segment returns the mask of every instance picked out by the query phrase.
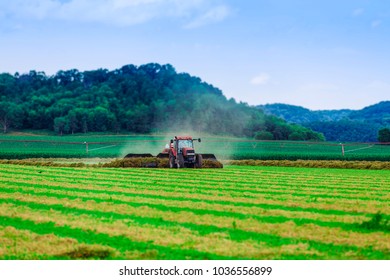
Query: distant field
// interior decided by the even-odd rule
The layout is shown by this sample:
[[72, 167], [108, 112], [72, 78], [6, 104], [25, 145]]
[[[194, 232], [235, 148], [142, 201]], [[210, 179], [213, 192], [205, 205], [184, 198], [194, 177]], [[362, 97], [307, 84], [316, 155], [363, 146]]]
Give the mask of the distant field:
[[390, 259], [389, 227], [390, 213], [390, 171], [350, 170], [267, 167], [230, 166], [222, 169], [121, 169], [18, 166], [0, 164], [0, 259], [221, 259]]
[[[3, 135], [0, 138], [0, 158], [7, 159], [14, 159], [44, 157], [78, 158], [91, 157], [122, 157], [128, 153], [142, 153], [149, 152], [155, 155], [159, 153], [168, 142], [170, 138], [165, 136], [139, 136], [101, 135], [53, 136]], [[284, 160], [308, 159], [321, 160], [369, 160], [390, 161], [390, 145], [384, 145], [365, 143], [346, 143], [342, 145], [338, 143], [316, 143], [285, 141], [255, 141], [251, 139], [215, 137], [202, 137], [202, 143], [196, 143], [196, 151], [203, 153], [215, 153], [219, 159], [261, 159], [266, 160], [270, 159]], [[341, 153], [344, 146], [344, 155]]]

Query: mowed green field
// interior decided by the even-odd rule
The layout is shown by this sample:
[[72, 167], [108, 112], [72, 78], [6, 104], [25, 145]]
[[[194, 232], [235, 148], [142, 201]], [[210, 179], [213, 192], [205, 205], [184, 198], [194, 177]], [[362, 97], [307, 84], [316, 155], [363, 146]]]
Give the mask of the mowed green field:
[[[122, 169], [20, 166], [1, 164], [0, 169], [0, 259], [246, 259], [390, 259], [390, 233], [386, 224], [390, 217], [390, 171], [319, 169], [242, 166], [227, 166], [223, 169]], [[373, 222], [372, 217], [379, 212], [383, 224]]]

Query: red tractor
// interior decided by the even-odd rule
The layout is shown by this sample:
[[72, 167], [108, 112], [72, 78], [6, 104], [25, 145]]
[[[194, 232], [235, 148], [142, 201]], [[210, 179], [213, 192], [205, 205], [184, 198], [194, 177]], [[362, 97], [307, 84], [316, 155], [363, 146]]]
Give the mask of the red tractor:
[[[169, 159], [169, 168], [183, 168], [187, 167], [198, 168], [202, 168], [203, 159], [213, 161], [217, 161], [217, 160], [214, 154], [203, 154], [195, 153], [194, 144], [193, 142], [196, 141], [201, 142], [201, 138], [194, 139], [190, 136], [175, 136], [174, 139], [171, 139], [169, 144], [167, 144], [165, 148], [162, 152], [157, 155], [157, 158], [161, 159], [165, 158]], [[149, 158], [154, 156], [148, 153], [146, 154], [127, 154], [124, 158]], [[157, 166], [157, 162], [149, 165], [146, 167], [153, 167]]]
[[201, 168], [203, 159], [201, 154], [195, 153], [194, 146], [194, 141], [202, 142], [200, 138], [196, 139], [192, 139], [192, 137], [188, 136], [175, 136], [175, 138], [170, 140], [170, 144], [168, 148], [165, 148], [162, 154], [168, 154], [170, 168], [175, 168], [192, 167]]

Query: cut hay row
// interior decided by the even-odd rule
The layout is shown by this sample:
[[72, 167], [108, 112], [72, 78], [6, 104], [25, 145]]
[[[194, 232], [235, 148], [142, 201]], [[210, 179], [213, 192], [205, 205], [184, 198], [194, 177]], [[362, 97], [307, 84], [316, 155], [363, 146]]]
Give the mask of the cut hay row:
[[262, 160], [245, 159], [241, 160], [232, 160], [224, 162], [231, 165], [248, 166], [273, 166], [296, 167], [303, 167], [326, 168], [353, 169], [359, 169], [382, 170], [390, 170], [390, 163], [388, 160], [380, 161], [357, 161], [335, 160], [309, 160], [311, 159], [303, 160]]
[[[268, 170], [263, 168], [261, 172], [257, 172], [257, 170], [245, 167], [240, 170], [244, 172], [236, 172], [232, 173], [227, 170], [225, 174], [213, 170], [204, 172], [200, 170], [194, 171], [182, 170], [175, 172], [166, 172], [166, 170], [154, 170], [153, 172], [141, 170], [129, 170], [113, 172], [103, 169], [96, 170], [80, 169], [66, 169], [58, 168], [52, 169], [51, 176], [57, 179], [62, 179], [67, 180], [70, 175], [73, 180], [84, 179], [99, 181], [103, 178], [119, 184], [126, 183], [136, 184], [143, 181], [152, 183], [148, 177], [149, 174], [161, 174], [158, 184], [176, 187], [185, 187], [190, 186], [191, 182], [202, 183], [207, 183], [206, 187], [214, 187], [229, 189], [237, 189], [244, 190], [255, 189], [257, 184], [265, 184], [270, 188], [285, 190], [288, 189], [300, 189], [309, 187], [320, 190], [333, 188], [337, 191], [354, 191], [361, 192], [362, 189], [369, 190], [371, 194], [376, 191], [384, 192], [390, 189], [390, 183], [388, 178], [380, 175], [375, 176], [375, 174], [382, 174], [373, 172], [367, 178], [364, 171], [354, 171], [349, 173], [345, 172], [338, 174], [329, 178], [328, 173], [321, 170], [310, 170], [311, 177], [306, 175], [306, 170], [302, 170], [299, 174], [291, 175], [296, 169], [280, 169], [282, 168]], [[23, 168], [18, 168], [18, 171], [14, 171], [12, 165], [8, 167], [4, 165], [2, 169], [22, 175], [24, 173], [29, 177], [34, 175], [39, 176], [39, 169]], [[341, 176], [344, 184], [342, 185], [338, 184]], [[225, 176], [230, 176], [229, 180], [224, 180]], [[301, 181], [299, 186], [296, 185], [296, 181]], [[276, 170], [284, 170], [282, 172], [272, 172]], [[361, 178], [357, 181], [352, 178]], [[46, 174], [46, 178], [51, 175]], [[191, 178], [197, 177], [196, 180]], [[241, 182], [239, 178], [243, 178]]]
[[[51, 205], [49, 214], [43, 209], [39, 209], [39, 204], [26, 206], [16, 205], [11, 209], [8, 203], [2, 211], [0, 207], [0, 216], [9, 217], [9, 212], [13, 212], [12, 217], [33, 221], [37, 223], [53, 223], [60, 228], [66, 226], [83, 230], [106, 234], [113, 237], [118, 236], [124, 236], [133, 241], [145, 243], [153, 239], [153, 244], [174, 247], [180, 246], [183, 250], [190, 249], [195, 249], [202, 252], [217, 253], [223, 256], [234, 256], [239, 258], [245, 252], [246, 258], [261, 257], [263, 249], [269, 252], [273, 250], [284, 255], [283, 248], [272, 248], [276, 238], [284, 238], [287, 244], [294, 244], [307, 249], [322, 248], [317, 255], [323, 255], [323, 250], [328, 253], [339, 254], [338, 250], [354, 255], [354, 249], [361, 247], [358, 254], [370, 254], [381, 255], [388, 250], [387, 238], [386, 234], [378, 232], [361, 234], [336, 228], [325, 228], [311, 224], [303, 225], [298, 225], [291, 221], [279, 224], [264, 223], [251, 219], [232, 219], [209, 215], [196, 215], [189, 213], [178, 213], [167, 211], [152, 214], [151, 220], [148, 220], [148, 208], [142, 209], [142, 219], [136, 216], [121, 214], [125, 220], [113, 219], [115, 215], [110, 212], [111, 208], [104, 208], [103, 212], [94, 210], [100, 206], [90, 202], [78, 209], [67, 205], [64, 210], [62, 206]], [[244, 233], [237, 240], [222, 233], [228, 229]], [[128, 209], [122, 208], [114, 212], [119, 214]], [[261, 246], [262, 242], [270, 243], [273, 245]], [[376, 243], [372, 249], [362, 248], [371, 246]], [[194, 223], [188, 223], [189, 216]], [[229, 241], [220, 238], [225, 236]], [[92, 211], [84, 211], [90, 207]], [[260, 241], [254, 243], [254, 239]], [[210, 232], [210, 227], [214, 230]], [[79, 215], [82, 219], [77, 218]]]
[[[300, 223], [316, 223], [317, 221], [343, 223], [358, 222], [366, 219], [365, 213], [346, 213], [337, 215], [332, 212], [319, 212], [314, 209], [308, 209], [300, 211], [292, 211], [288, 209], [277, 209], [273, 204], [274, 208], [268, 209], [261, 204], [259, 208], [255, 204], [246, 206], [240, 205], [232, 205], [217, 203], [182, 201], [181, 200], [171, 201], [155, 199], [146, 199], [138, 196], [133, 197], [113, 195], [91, 195], [91, 193], [73, 192], [74, 193], [66, 192], [50, 191], [43, 189], [39, 191], [29, 192], [26, 189], [9, 187], [2, 192], [5, 198], [10, 198], [13, 196], [17, 196], [21, 199], [25, 196], [43, 197], [47, 199], [51, 198], [56, 199], [62, 199], [73, 200], [78, 199], [85, 202], [94, 201], [101, 203], [108, 201], [113, 204], [117, 204], [122, 206], [127, 205], [134, 207], [146, 206], [150, 208], [166, 209], [169, 208], [176, 211], [187, 211], [205, 214], [210, 214], [222, 216], [229, 216], [235, 218], [250, 217], [254, 219], [271, 221], [274, 223], [281, 222], [285, 222], [286, 218], [291, 219], [296, 219]], [[162, 208], [161, 206], [163, 202], [166, 202]]]
[[[198, 235], [195, 231], [190, 231], [180, 227], [169, 227], [150, 225], [139, 225], [130, 219], [123, 221], [107, 221], [91, 216], [86, 219], [80, 219], [70, 213], [69, 214], [58, 211], [51, 211], [50, 213], [24, 206], [20, 206], [16, 208], [11, 205], [4, 205], [0, 210], [0, 215], [4, 217], [10, 217], [9, 210], [14, 210], [12, 217], [32, 221], [37, 224], [42, 223], [53, 223], [59, 227], [63, 227], [67, 226], [84, 231], [92, 231], [105, 234], [111, 237], [125, 237], [126, 239], [141, 243], [147, 243], [153, 240], [153, 244], [166, 247], [179, 247], [184, 250], [189, 249], [225, 256], [233, 256], [255, 258], [259, 251], [261, 245], [248, 240], [245, 242], [237, 242], [226, 239], [220, 239], [218, 235]], [[121, 249], [126, 251], [126, 248]]]
[[[36, 166], [71, 167], [84, 167], [89, 166], [94, 167], [117, 168], [169, 168], [169, 163], [168, 159], [152, 158], [153, 157], [147, 158], [134, 158], [116, 159], [112, 161], [95, 164], [88, 164], [83, 162], [79, 159], [75, 162], [70, 162], [62, 161], [62, 162], [57, 159], [50, 160], [50, 158], [43, 160], [41, 158], [33, 159], [35, 158], [17, 159], [0, 159], [0, 164], [5, 164], [28, 165]], [[202, 162], [202, 168], [223, 168], [223, 164], [221, 162], [214, 160], [204, 159]]]
[[[140, 168], [144, 167], [163, 168], [169, 168], [169, 159], [151, 158], [146, 157], [144, 158], [131, 158], [117, 159], [111, 162], [102, 164], [102, 167], [111, 168]], [[202, 162], [202, 168], [223, 168], [223, 164], [220, 161], [204, 159]]]
[[[374, 200], [379, 203], [388, 202], [389, 196], [388, 192], [372, 194], [367, 195], [354, 193], [350, 194], [346, 193], [340, 194], [333, 192], [327, 194], [326, 189], [322, 192], [318, 192], [308, 189], [310, 194], [301, 189], [299, 191], [293, 190], [286, 191], [282, 190], [275, 191], [271, 189], [263, 190], [219, 190], [214, 188], [203, 190], [199, 190], [195, 188], [183, 188], [179, 187], [171, 188], [164, 188], [162, 185], [156, 184], [149, 186], [145, 184], [139, 185], [120, 185], [116, 184], [111, 186], [104, 183], [86, 184], [82, 185], [80, 181], [74, 181], [70, 184], [64, 180], [56, 180], [56, 182], [48, 181], [35, 181], [38, 179], [22, 179], [16, 180], [12, 178], [3, 177], [2, 181], [10, 185], [29, 186], [41, 188], [43, 183], [47, 187], [55, 188], [65, 190], [66, 188], [78, 191], [85, 190], [90, 190], [97, 193], [132, 195], [154, 196], [157, 197], [161, 196], [169, 198], [190, 198], [199, 199], [207, 201], [211, 199], [211, 202], [219, 201], [234, 202], [256, 203], [269, 197], [275, 200], [285, 200], [294, 197], [304, 199], [311, 199], [320, 202], [331, 201], [336, 199], [345, 201], [352, 200], [356, 202], [360, 201], [362, 203], [366, 201]], [[239, 197], [246, 197], [241, 201]], [[89, 180], [82, 180], [86, 183]]]
[[79, 243], [76, 239], [67, 237], [59, 237], [53, 234], [38, 234], [28, 230], [21, 230], [11, 226], [0, 226], [0, 241], [1, 254], [7, 259], [20, 259], [24, 260], [35, 259], [70, 259], [88, 257], [105, 257], [110, 255], [115, 256], [113, 249], [107, 246], [95, 245], [90, 245], [83, 243]]
[[[352, 199], [369, 200], [373, 199], [377, 201], [388, 200], [389, 196], [388, 190], [374, 189], [370, 189], [369, 196], [360, 190], [341, 189], [337, 190], [335, 189], [331, 190], [327, 187], [317, 188], [296, 186], [281, 186], [267, 185], [267, 189], [264, 188], [265, 182], [259, 181], [260, 185], [255, 187], [251, 186], [220, 187], [219, 185], [206, 185], [200, 190], [194, 187], [195, 181], [185, 181], [181, 184], [172, 184], [170, 180], [165, 181], [161, 180], [147, 181], [139, 180], [133, 177], [130, 184], [128, 178], [123, 180], [110, 178], [105, 176], [89, 177], [84, 176], [80, 177], [72, 175], [71, 181], [75, 188], [97, 188], [100, 190], [117, 191], [127, 193], [129, 190], [129, 186], [136, 188], [136, 191], [147, 189], [147, 191], [168, 192], [179, 192], [180, 194], [187, 193], [193, 193], [209, 195], [220, 195], [237, 196], [244, 193], [246, 198], [255, 198], [260, 195], [269, 195], [282, 196], [287, 194], [297, 196], [308, 196], [310, 191], [310, 197], [325, 198], [337, 198]], [[27, 173], [3, 174], [3, 181], [16, 182], [24, 182], [28, 183], [42, 180], [40, 173]], [[69, 176], [58, 176], [45, 174], [45, 178], [49, 180], [54, 178], [57, 185], [61, 183], [69, 184]], [[18, 175], [18, 180], [13, 179], [15, 175]], [[87, 185], [93, 182], [93, 187]], [[104, 183], [106, 181], [110, 181], [110, 184]], [[133, 188], [129, 191], [135, 192]]]
[[[308, 159], [304, 160], [300, 159], [296, 160], [287, 160], [283, 159], [277, 160], [258, 160], [250, 159], [214, 161], [205, 159], [203, 162], [203, 168], [223, 168], [222, 164], [244, 166], [266, 166], [289, 167], [325, 168], [348, 169], [381, 170], [390, 170], [390, 156], [388, 160], [376, 161], [365, 161], [361, 160], [357, 161], [345, 160], [341, 159], [337, 160], [316, 160]], [[147, 158], [139, 158], [117, 159], [111, 160], [108, 158], [92, 158], [89, 160], [82, 158], [26, 158], [24, 159], [0, 159], [0, 164], [6, 164], [29, 165], [37, 166], [78, 167], [92, 166], [97, 167], [131, 168], [152, 166], [158, 168], [168, 168], [169, 166], [167, 159]]]
[[[312, 169], [229, 166], [221, 170], [119, 169], [47, 167], [0, 165], [0, 226], [18, 232], [45, 237], [52, 233], [57, 241], [67, 237], [75, 240], [75, 248], [66, 248], [51, 255], [40, 251], [35, 258], [101, 258], [216, 259], [232, 258], [325, 259], [339, 258], [352, 259], [390, 259], [389, 231], [386, 224], [390, 217], [389, 199], [386, 190], [389, 186], [390, 175], [389, 171], [361, 171], [345, 170], [346, 175], [338, 170], [320, 170]], [[0, 258], [24, 258], [20, 247], [15, 253], [0, 246]], [[317, 176], [330, 177], [332, 182], [329, 187], [323, 178], [322, 187], [315, 187], [318, 183]], [[363, 183], [357, 188], [352, 187], [359, 177]], [[379, 211], [381, 220], [371, 219]], [[240, 178], [247, 178], [244, 184], [238, 183]], [[371, 185], [376, 185], [371, 192], [366, 188]], [[28, 241], [19, 243], [23, 246], [28, 246]], [[27, 250], [27, 255], [33, 258], [31, 252]], [[290, 191], [286, 182], [291, 185]]]
[[[250, 197], [245, 193], [233, 196], [229, 193], [217, 196], [208, 194], [199, 194], [195, 191], [190, 193], [178, 192], [167, 192], [159, 190], [149, 190], [145, 188], [141, 190], [131, 187], [127, 190], [115, 191], [109, 188], [105, 190], [96, 188], [92, 186], [81, 187], [71, 184], [59, 184], [58, 182], [32, 181], [16, 181], [13, 179], [7, 182], [4, 178], [4, 183], [0, 183], [0, 185], [4, 185], [4, 191], [13, 187], [21, 191], [25, 189], [35, 193], [63, 193], [68, 195], [83, 196], [91, 198], [95, 195], [107, 199], [114, 197], [127, 200], [148, 201], [156, 201], [155, 204], [164, 203], [170, 205], [171, 201], [174, 205], [178, 201], [182, 203], [186, 202], [191, 203], [205, 203], [209, 205], [215, 203], [229, 205], [246, 205], [250, 207], [257, 207], [258, 204], [273, 205], [279, 201], [283, 202], [284, 206], [292, 206], [299, 202], [302, 208], [313, 208], [328, 209], [355, 212], [363, 210], [371, 214], [373, 210], [387, 210], [388, 199], [379, 199], [375, 197], [371, 200], [367, 200], [367, 198], [361, 199], [355, 197], [349, 198], [342, 198], [335, 196], [316, 196], [312, 197], [308, 194], [295, 195], [293, 194], [280, 194], [274, 195], [265, 190], [254, 197]], [[288, 201], [294, 201], [293, 205]]]
[[[17, 164], [35, 165], [39, 166], [43, 163], [41, 161], [37, 162], [23, 161], [1, 161], [4, 163], [13, 163], [17, 162]], [[344, 180], [349, 178], [354, 180], [354, 183], [358, 184], [361, 181], [355, 177], [353, 172], [352, 176], [347, 175], [350, 173], [345, 170], [340, 170], [340, 172], [343, 172]], [[246, 172], [235, 171], [231, 172], [230, 173], [228, 169], [228, 174], [231, 175], [239, 173], [241, 174], [240, 178], [242, 177], [246, 179], [245, 181], [249, 179], [255, 179], [244, 170]], [[316, 177], [311, 179], [320, 181], [327, 177], [326, 171], [321, 171], [317, 172]], [[276, 176], [280, 173], [284, 173], [285, 172], [280, 172], [275, 169], [271, 169], [270, 168], [268, 172], [266, 168], [261, 171], [261, 173], [269, 172], [271, 178]], [[121, 171], [116, 169], [114, 172], [116, 174], [124, 174], [127, 176], [132, 173], [132, 169], [125, 169]], [[144, 170], [135, 170], [136, 174], [149, 174], [152, 170], [146, 169]], [[219, 169], [212, 172], [212, 177], [220, 175], [218, 174], [224, 174], [221, 176], [226, 176], [226, 171], [221, 173]], [[158, 170], [153, 170], [153, 174], [157, 173], [166, 174], [166, 170], [162, 169], [156, 169]], [[199, 170], [197, 172], [201, 173], [203, 176], [207, 176], [211, 172]], [[63, 163], [56, 163], [48, 162], [49, 165], [52, 164], [59, 166], [63, 165]], [[296, 170], [292, 169], [290, 176], [295, 176]], [[109, 173], [111, 170], [105, 170], [101, 173]], [[300, 171], [297, 175], [298, 177], [305, 172]], [[177, 173], [176, 177], [180, 176], [181, 173]], [[257, 172], [257, 170], [252, 168], [253, 172]], [[61, 169], [55, 169], [59, 172], [61, 172]], [[172, 172], [171, 176], [176, 176]], [[328, 177], [328, 181], [333, 179]], [[248, 166], [246, 167], [250, 169], [252, 167]], [[216, 182], [219, 178], [215, 179]], [[99, 172], [98, 170], [93, 172]], [[279, 178], [282, 180], [285, 178]], [[96, 166], [95, 164], [91, 166]], [[84, 172], [83, 170], [79, 172]], [[68, 164], [64, 164], [65, 166]]]
[[[116, 183], [115, 182], [115, 186], [110, 182], [108, 185], [103, 183], [103, 186], [115, 187], [121, 186], [125, 188], [129, 186], [137, 187], [137, 189], [148, 188], [147, 191], [153, 191], [154, 185], [160, 180], [154, 180], [153, 182], [149, 181], [137, 183], [134, 182], [126, 185], [125, 181], [123, 184], [124, 185], [120, 185]], [[365, 199], [369, 198], [378, 202], [382, 200], [383, 200], [387, 201], [389, 193], [382, 193], [384, 194], [378, 193], [376, 194], [374, 191], [370, 192], [366, 194], [362, 193], [366, 196], [361, 198]], [[259, 189], [261, 195], [265, 195], [266, 194], [271, 195], [275, 198], [280, 198], [275, 191], [271, 191], [271, 193], [266, 193], [270, 191], [269, 189], [271, 187], [268, 185], [263, 185], [263, 189]], [[300, 194], [304, 198], [309, 195], [303, 192], [303, 191], [296, 193], [295, 192], [296, 191], [290, 191], [285, 193], [288, 195], [294, 195], [299, 196]], [[228, 195], [236, 195], [239, 194], [235, 191], [229, 190], [230, 191], [225, 190], [221, 190], [224, 192]], [[311, 198], [315, 199], [317, 196], [317, 199], [321, 199], [321, 194], [316, 195], [314, 191], [313, 197]], [[191, 187], [191, 183], [189, 186], [190, 191], [195, 192], [196, 192], [198, 188]], [[339, 198], [353, 198], [354, 196], [350, 196], [342, 195], [344, 196], [339, 196]], [[73, 182], [71, 183], [77, 184], [78, 182], [77, 181], [73, 181], [74, 176], [70, 176], [73, 178], [69, 180]], [[246, 192], [246, 196], [250, 197], [254, 193], [250, 193]], [[200, 193], [206, 193], [207, 195], [208, 190], [204, 191], [203, 188]], [[167, 192], [176, 190], [174, 189], [178, 187], [179, 186], [174, 186], [175, 187]], [[32, 178], [26, 177], [26, 178], [30, 183]], [[94, 182], [94, 186], [99, 187], [99, 185]], [[165, 189], [158, 189], [159, 193]], [[311, 196], [312, 194], [313, 190], [309, 189]], [[378, 199], [379, 194], [380, 195], [384, 196], [383, 197]], [[329, 197], [329, 195], [324, 195], [324, 198]], [[98, 181], [104, 181], [103, 177]], [[185, 190], [179, 188], [180, 191], [184, 191], [185, 193]], [[331, 196], [335, 196], [334, 192], [333, 194], [332, 192]], [[42, 180], [37, 177], [36, 176], [37, 180]], [[55, 181], [58, 181], [58, 178], [55, 178]], [[148, 184], [153, 186], [149, 188]], [[302, 190], [306, 189], [301, 187], [301, 191]], [[7, 175], [3, 175], [5, 179]], [[106, 178], [106, 180], [110, 180], [112, 179]], [[93, 181], [93, 179], [90, 180]], [[46, 174], [45, 177], [46, 179]]]
[[[339, 183], [335, 177], [337, 183], [328, 182], [324, 185], [325, 179], [322, 179], [321, 184], [311, 180], [312, 175], [306, 176], [292, 177], [285, 172], [279, 177], [287, 177], [289, 184], [282, 183], [282, 180], [276, 177], [272, 183], [269, 179], [270, 175], [264, 174], [255, 174], [258, 176], [252, 176], [258, 180], [254, 182], [237, 183], [233, 186], [230, 179], [228, 183], [223, 182], [222, 176], [218, 182], [208, 182], [207, 174], [201, 173], [206, 178], [194, 180], [188, 180], [184, 183], [179, 183], [182, 181], [175, 175], [185, 176], [194, 175], [182, 170], [179, 174], [174, 172], [168, 173], [156, 179], [150, 180], [146, 174], [142, 173], [140, 169], [140, 174], [135, 174], [132, 172], [127, 175], [109, 174], [94, 170], [78, 170], [78, 172], [71, 172], [55, 169], [51, 170], [44, 171], [46, 179], [51, 179], [59, 183], [66, 183], [70, 181], [74, 184], [84, 185], [93, 184], [93, 187], [106, 188], [119, 188], [118, 191], [122, 191], [130, 186], [134, 186], [138, 190], [145, 189], [150, 192], [154, 190], [161, 191], [186, 193], [189, 192], [196, 192], [200, 194], [208, 194], [212, 193], [216, 195], [237, 195], [244, 192], [247, 198], [252, 198], [259, 194], [271, 194], [275, 196], [279, 193], [305, 197], [309, 194], [313, 199], [317, 197], [317, 199], [329, 197], [348, 198], [353, 198], [365, 200], [371, 199], [379, 201], [388, 199], [389, 195], [389, 187], [386, 187], [386, 177], [378, 176], [373, 180], [375, 173], [369, 173], [373, 176], [365, 178], [361, 176], [360, 188], [357, 188], [355, 184], [344, 179], [343, 187]], [[18, 175], [19, 179], [25, 178], [29, 181], [36, 179], [41, 181], [40, 170], [30, 169], [8, 174], [8, 179], [13, 180], [13, 174]], [[319, 173], [314, 171], [310, 174], [315, 174], [317, 178]], [[199, 184], [203, 185], [202, 189], [196, 188]], [[247, 170], [247, 175], [253, 172]], [[364, 173], [360, 171], [360, 176]], [[267, 188], [262, 187], [267, 184]], [[376, 180], [375, 184], [371, 183]], [[242, 177], [242, 173], [238, 177]]]

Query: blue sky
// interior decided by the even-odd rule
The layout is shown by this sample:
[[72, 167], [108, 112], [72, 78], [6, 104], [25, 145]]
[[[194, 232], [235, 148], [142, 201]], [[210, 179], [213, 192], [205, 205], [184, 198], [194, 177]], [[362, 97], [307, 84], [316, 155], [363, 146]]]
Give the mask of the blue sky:
[[0, 72], [23, 73], [31, 70], [44, 71], [51, 76], [59, 70], [77, 69], [81, 71], [100, 68], [115, 69], [127, 64], [139, 65], [151, 62], [172, 64], [178, 72], [188, 72], [221, 89], [227, 97], [253, 105], [279, 102], [302, 106], [312, 109], [338, 109], [343, 108], [358, 109], [390, 98], [390, 1], [386, 0], [295, 0], [76, 0], [0, 0]]

